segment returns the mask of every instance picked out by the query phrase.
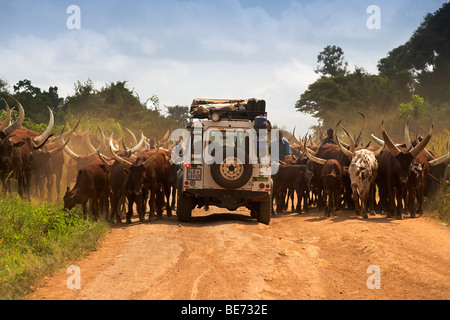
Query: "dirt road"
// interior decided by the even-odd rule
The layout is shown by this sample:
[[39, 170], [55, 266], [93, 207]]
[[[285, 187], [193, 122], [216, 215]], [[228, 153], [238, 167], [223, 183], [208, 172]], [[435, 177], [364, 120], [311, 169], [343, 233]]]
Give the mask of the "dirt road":
[[[435, 220], [425, 217], [400, 221], [378, 216], [365, 220], [350, 211], [339, 211], [336, 217], [326, 218], [314, 209], [303, 215], [288, 212], [272, 218], [270, 225], [263, 225], [250, 218], [247, 210], [230, 213], [223, 209], [213, 208], [208, 212], [197, 209], [193, 212], [194, 220], [190, 223], [179, 223], [176, 216], [146, 223], [137, 223], [115, 227], [104, 241], [100, 249], [81, 261], [72, 262], [81, 268], [81, 290], [68, 290], [66, 281], [70, 275], [63, 270], [48, 279], [27, 298], [32, 299], [88, 299], [227, 300], [267, 299], [271, 300], [326, 299], [450, 299], [450, 239], [449, 228]], [[369, 289], [366, 282], [370, 276], [379, 278], [380, 289]], [[377, 266], [380, 273], [367, 273], [368, 266]]]

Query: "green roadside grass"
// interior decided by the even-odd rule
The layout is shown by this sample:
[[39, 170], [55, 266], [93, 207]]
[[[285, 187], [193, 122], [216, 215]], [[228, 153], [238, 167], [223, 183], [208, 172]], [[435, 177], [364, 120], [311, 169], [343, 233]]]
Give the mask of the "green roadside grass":
[[101, 241], [110, 229], [108, 224], [101, 220], [97, 222], [90, 219], [85, 220], [81, 212], [75, 208], [69, 212], [64, 210], [62, 203], [46, 204], [48, 203], [34, 204], [12, 196], [1, 196], [0, 201], [0, 300], [15, 300], [22, 299], [45, 277], [59, 269], [69, 266], [71, 262], [82, 258], [98, 247]]

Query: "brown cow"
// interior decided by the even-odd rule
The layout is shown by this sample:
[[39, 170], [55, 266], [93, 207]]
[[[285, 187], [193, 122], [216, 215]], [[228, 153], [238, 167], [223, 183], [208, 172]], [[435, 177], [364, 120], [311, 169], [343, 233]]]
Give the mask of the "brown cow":
[[322, 166], [320, 174], [320, 178], [323, 189], [323, 203], [324, 207], [325, 215], [329, 217], [335, 215], [335, 211], [339, 208], [341, 200], [342, 187], [342, 167], [339, 161], [334, 159], [323, 159], [316, 156], [310, 154], [306, 147], [306, 142], [305, 144], [305, 154], [310, 160], [314, 162], [318, 165]]
[[[128, 172], [124, 186], [126, 195], [129, 202], [129, 207], [127, 213], [127, 223], [131, 223], [132, 209], [132, 205], [136, 198], [141, 200], [137, 203], [137, 207], [139, 218], [142, 223], [145, 219], [145, 200], [150, 191], [149, 207], [150, 206], [149, 220], [150, 222], [154, 214], [156, 200], [156, 210], [158, 218], [162, 217], [164, 199], [163, 198], [163, 189], [165, 194], [168, 203], [169, 203], [170, 191], [168, 182], [170, 165], [169, 157], [164, 152], [160, 152], [160, 149], [147, 151], [138, 155], [136, 161], [133, 163], [117, 155], [114, 150], [110, 146], [110, 150], [115, 159], [128, 169]], [[166, 207], [168, 217], [172, 215], [171, 209], [168, 204]]]
[[109, 183], [110, 175], [108, 168], [104, 163], [99, 161], [90, 163], [80, 170], [78, 172], [76, 183], [72, 190], [68, 187], [63, 199], [64, 201], [64, 208], [70, 210], [77, 204], [82, 204], [84, 217], [87, 218], [87, 208], [86, 204], [89, 199], [91, 200], [91, 210], [96, 221], [98, 219], [99, 209], [99, 200], [100, 202], [100, 210], [104, 209], [106, 217], [108, 217], [109, 206], [108, 203], [110, 191]]
[[[309, 185], [310, 177], [307, 176], [312, 174], [307, 169], [306, 165], [280, 165], [276, 174], [272, 178], [273, 184], [272, 209], [272, 214], [275, 215], [273, 207], [273, 199], [277, 200], [277, 212], [281, 212], [282, 207], [284, 207], [284, 195], [282, 201], [280, 201], [280, 195], [282, 195], [284, 190], [294, 190], [297, 194], [297, 203], [296, 210], [299, 214], [303, 212], [300, 205], [303, 198], [303, 210], [308, 211], [306, 198], [309, 192]], [[291, 210], [294, 210], [293, 206]]]

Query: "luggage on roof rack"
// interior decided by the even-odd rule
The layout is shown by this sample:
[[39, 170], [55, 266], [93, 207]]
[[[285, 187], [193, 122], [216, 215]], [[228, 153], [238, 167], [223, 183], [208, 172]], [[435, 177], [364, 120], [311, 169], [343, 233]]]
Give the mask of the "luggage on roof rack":
[[253, 121], [255, 117], [265, 113], [266, 105], [265, 100], [258, 100], [253, 98], [249, 99], [202, 99], [198, 98], [193, 100], [190, 110], [191, 117], [197, 119], [211, 119], [217, 121], [221, 119], [230, 119], [248, 120]]

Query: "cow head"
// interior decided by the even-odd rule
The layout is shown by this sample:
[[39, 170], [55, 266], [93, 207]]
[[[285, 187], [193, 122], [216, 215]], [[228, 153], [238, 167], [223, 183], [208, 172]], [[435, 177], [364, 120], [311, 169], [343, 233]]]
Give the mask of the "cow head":
[[145, 155], [138, 157], [134, 163], [131, 162], [117, 155], [110, 145], [110, 151], [113, 156], [113, 158], [127, 169], [127, 191], [136, 195], [140, 195], [142, 186], [144, 179], [144, 174], [147, 169], [154, 161], [160, 152], [160, 148], [157, 149], [156, 152], [147, 159], [145, 159]]
[[70, 189], [67, 185], [66, 193], [65, 193], [63, 198], [64, 204], [64, 209], [69, 210], [71, 210], [77, 203], [77, 198], [76, 200], [77, 195], [75, 191], [74, 190], [70, 190]]
[[401, 183], [406, 183], [408, 178], [410, 166], [414, 158], [416, 158], [424, 149], [430, 140], [433, 132], [433, 125], [428, 135], [418, 144], [414, 147], [407, 149], [396, 146], [388, 135], [385, 130], [383, 121], [381, 127], [384, 141], [389, 151], [394, 157], [396, 160], [396, 171], [399, 177]]
[[9, 138], [4, 138], [0, 143], [0, 166], [3, 170], [9, 167], [12, 157], [13, 157], [14, 149], [22, 147], [25, 143], [26, 142], [22, 140], [15, 142]]

